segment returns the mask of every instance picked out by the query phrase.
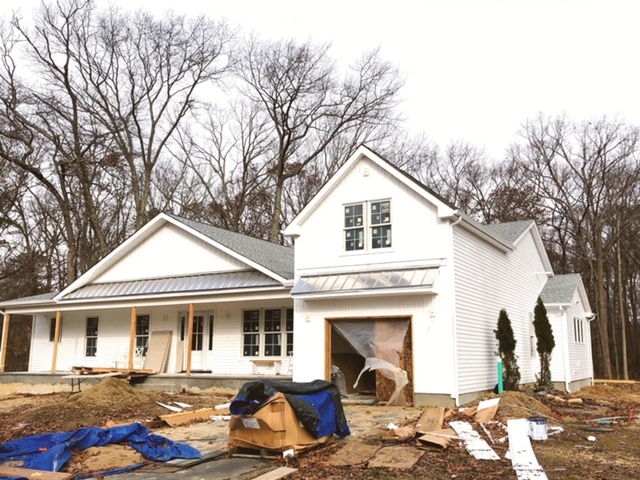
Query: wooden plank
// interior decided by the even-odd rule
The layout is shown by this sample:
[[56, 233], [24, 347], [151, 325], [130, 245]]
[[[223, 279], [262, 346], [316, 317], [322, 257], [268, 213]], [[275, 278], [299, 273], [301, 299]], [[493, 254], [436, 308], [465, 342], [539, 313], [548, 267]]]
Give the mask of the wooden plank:
[[594, 384], [634, 384], [638, 383], [637, 381], [629, 380], [622, 380], [602, 379], [594, 379]]
[[437, 430], [441, 429], [444, 419], [445, 407], [427, 407], [424, 411], [421, 417], [418, 421], [416, 425], [416, 431], [422, 433], [426, 433]]
[[45, 480], [65, 480], [72, 479], [74, 475], [70, 473], [53, 472], [16, 467], [12, 467], [0, 465], [0, 476], [5, 477], [12, 477]]
[[218, 413], [215, 409], [211, 408], [206, 408], [193, 411], [177, 413], [173, 414], [162, 415], [159, 417], [169, 425], [173, 427], [191, 422], [195, 420], [208, 420], [212, 415], [216, 415]]
[[10, 323], [11, 315], [9, 314], [5, 314], [4, 318], [2, 334], [2, 346], [0, 350], [0, 372], [4, 372], [6, 363], [6, 356], [8, 344], [8, 340]]
[[150, 375], [156, 373], [152, 370], [146, 369], [130, 369], [126, 368], [104, 367], [95, 367], [75, 366], [71, 368], [71, 371], [79, 373], [91, 374], [102, 373], [117, 372], [125, 374], [146, 374]]
[[298, 470], [294, 468], [284, 467], [280, 467], [271, 471], [259, 476], [254, 478], [254, 480], [277, 480], [285, 477], [297, 471]]

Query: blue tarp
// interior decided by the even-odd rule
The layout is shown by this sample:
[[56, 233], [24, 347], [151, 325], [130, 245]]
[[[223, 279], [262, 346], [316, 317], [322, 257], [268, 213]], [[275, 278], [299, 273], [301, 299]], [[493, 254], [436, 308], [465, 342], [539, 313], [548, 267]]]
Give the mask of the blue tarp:
[[230, 405], [230, 412], [235, 415], [250, 415], [258, 410], [274, 395], [278, 392], [283, 393], [302, 424], [316, 439], [329, 435], [334, 434], [341, 438], [348, 436], [350, 432], [344, 412], [338, 387], [332, 383], [322, 380], [316, 380], [306, 383], [264, 380], [248, 382], [243, 385]]
[[196, 449], [188, 445], [175, 442], [159, 435], [149, 433], [148, 429], [139, 422], [128, 425], [105, 428], [85, 427], [72, 432], [60, 432], [29, 436], [8, 442], [0, 446], [0, 464], [13, 460], [22, 460], [25, 468], [57, 472], [71, 458], [73, 450], [84, 450], [90, 447], [98, 447], [106, 445], [125, 442], [148, 459], [159, 461], [167, 461], [174, 458], [182, 458], [189, 459], [202, 458], [201, 453]]

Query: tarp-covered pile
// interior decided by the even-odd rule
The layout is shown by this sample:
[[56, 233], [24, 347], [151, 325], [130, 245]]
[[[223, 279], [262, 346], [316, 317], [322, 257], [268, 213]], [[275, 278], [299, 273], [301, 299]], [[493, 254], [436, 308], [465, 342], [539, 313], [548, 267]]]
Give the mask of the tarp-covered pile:
[[321, 380], [306, 383], [267, 381], [246, 382], [230, 405], [230, 411], [234, 416], [230, 424], [229, 446], [261, 448], [277, 451], [284, 451], [292, 448], [298, 450], [311, 447], [325, 442], [334, 434], [341, 438], [350, 434], [340, 397], [340, 391], [335, 384]]
[[84, 450], [90, 447], [99, 447], [109, 444], [126, 443], [148, 459], [158, 461], [167, 461], [174, 458], [183, 458], [188, 459], [201, 458], [200, 451], [188, 445], [174, 442], [160, 435], [150, 434], [147, 428], [139, 422], [134, 424], [105, 428], [85, 427], [72, 432], [59, 432], [29, 436], [8, 442], [0, 446], [0, 464], [10, 461], [22, 460], [24, 468], [56, 472], [70, 459], [74, 450]]

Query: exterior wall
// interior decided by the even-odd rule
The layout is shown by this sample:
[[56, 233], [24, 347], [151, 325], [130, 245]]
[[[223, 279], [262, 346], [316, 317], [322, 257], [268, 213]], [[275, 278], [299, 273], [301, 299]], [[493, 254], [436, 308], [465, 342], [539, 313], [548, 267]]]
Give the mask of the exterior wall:
[[458, 357], [457, 372], [459, 395], [493, 389], [497, 381], [497, 342], [494, 334], [500, 310], [505, 307], [509, 316], [517, 343], [516, 348], [522, 383], [535, 382], [536, 357], [531, 356], [530, 341], [532, 313], [538, 296], [547, 278], [532, 236], [530, 232], [521, 240], [513, 252], [504, 253], [480, 240], [464, 228], [454, 227], [455, 281], [455, 322]]
[[[445, 258], [448, 252], [448, 223], [439, 220], [434, 206], [399, 182], [375, 164], [366, 159], [357, 163], [354, 167], [303, 223], [301, 227], [302, 234], [295, 241], [296, 275], [304, 275], [316, 271], [335, 271], [348, 267], [355, 269], [383, 268], [387, 265], [408, 262], [415, 265]], [[354, 252], [344, 252], [344, 205], [360, 202], [391, 199], [392, 247]]]
[[[64, 312], [61, 339], [59, 344], [56, 366], [56, 371], [70, 371], [73, 366], [100, 367], [128, 367], [128, 359], [131, 309], [119, 309]], [[192, 352], [192, 370], [209, 370], [216, 375], [249, 375], [253, 373], [253, 365], [250, 359], [242, 356], [242, 309], [289, 308], [293, 305], [290, 299], [262, 301], [233, 302], [203, 305], [196, 305], [195, 314], [205, 314], [205, 334], [202, 352]], [[172, 330], [171, 346], [166, 373], [176, 373], [178, 343], [180, 339], [180, 313], [188, 314], [188, 305], [163, 307], [137, 308], [137, 315], [150, 315], [150, 331]], [[45, 372], [51, 370], [53, 355], [53, 342], [49, 342], [50, 322], [53, 315], [35, 315], [31, 344], [29, 372]], [[99, 316], [97, 357], [85, 357], [85, 337], [86, 319], [90, 316]], [[214, 314], [213, 350], [208, 350], [208, 314]], [[289, 357], [266, 357], [282, 361], [280, 372], [284, 374], [289, 370]], [[142, 362], [134, 364], [134, 368], [142, 368]], [[262, 373], [273, 373], [272, 369]], [[182, 364], [186, 369], [186, 360]]]
[[246, 269], [246, 265], [177, 227], [171, 224], [166, 224], [107, 271], [94, 280], [97, 282], [111, 282], [164, 277], [193, 274], [222, 272]]
[[[584, 380], [593, 378], [593, 367], [591, 358], [591, 341], [590, 322], [585, 319], [585, 312], [577, 290], [569, 305], [560, 309], [561, 313], [554, 312], [552, 326], [556, 343], [556, 347], [552, 353], [552, 361], [551, 368], [553, 381], [561, 381], [567, 384], [577, 383], [581, 384]], [[582, 331], [583, 335], [582, 343], [577, 341], [574, 323], [574, 317], [582, 322], [583, 327]], [[562, 338], [558, 338], [558, 331], [566, 331], [566, 342], [561, 343]]]
[[320, 300], [294, 300], [294, 348], [295, 356], [294, 381], [306, 382], [316, 379], [324, 379], [325, 357], [325, 318], [400, 317], [407, 316], [412, 318], [413, 372], [415, 394], [444, 394], [450, 399], [453, 391], [454, 363], [450, 316], [447, 308], [439, 309], [434, 296], [379, 296], [363, 298]]
[[552, 352], [550, 370], [551, 368], [551, 379], [554, 384], [558, 383], [562, 384], [562, 390], [566, 390], [567, 372], [565, 367], [568, 356], [568, 333], [567, 329], [568, 325], [564, 309], [558, 308], [546, 307], [548, 316], [552, 329], [556, 346]]

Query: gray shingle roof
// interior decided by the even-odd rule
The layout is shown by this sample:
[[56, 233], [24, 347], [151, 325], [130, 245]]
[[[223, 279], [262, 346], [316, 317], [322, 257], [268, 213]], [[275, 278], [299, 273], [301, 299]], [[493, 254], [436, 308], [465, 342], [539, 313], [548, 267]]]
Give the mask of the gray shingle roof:
[[548, 279], [540, 295], [545, 304], [567, 304], [571, 303], [574, 294], [577, 288], [581, 278], [579, 274], [567, 274], [565, 275], [557, 275]]
[[501, 239], [507, 244], [512, 245], [522, 234], [525, 231], [530, 227], [533, 222], [532, 220], [520, 220], [522, 221], [506, 222], [507, 223], [490, 224], [484, 225], [484, 228]]
[[199, 222], [173, 215], [169, 215], [174, 219], [195, 230], [216, 242], [220, 244], [275, 273], [286, 279], [294, 279], [294, 252], [293, 248], [276, 244], [263, 240], [233, 232]]

